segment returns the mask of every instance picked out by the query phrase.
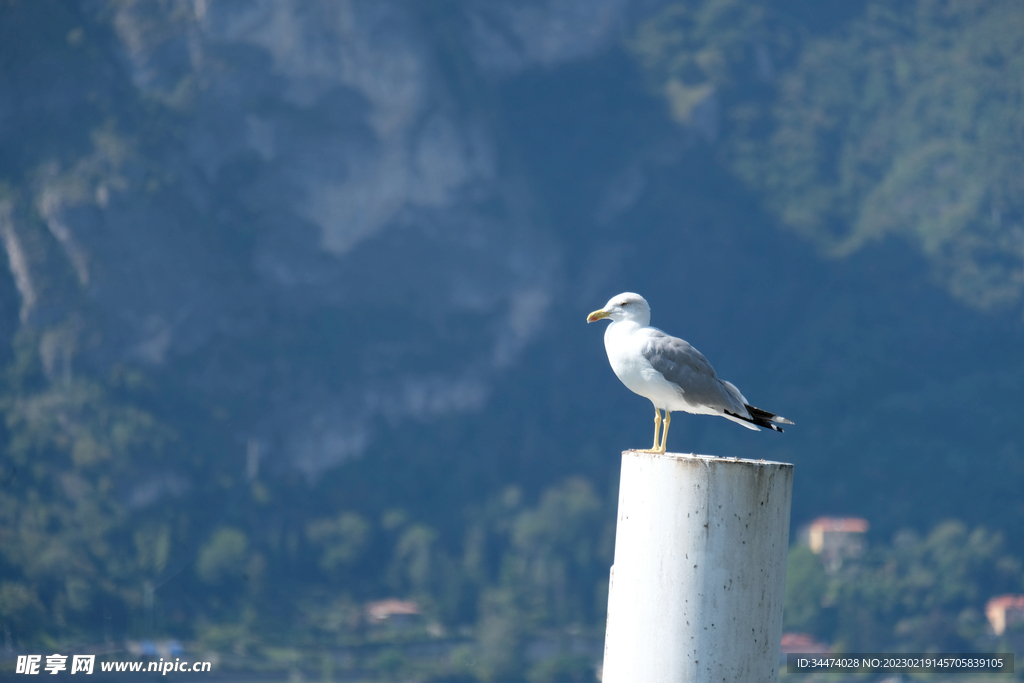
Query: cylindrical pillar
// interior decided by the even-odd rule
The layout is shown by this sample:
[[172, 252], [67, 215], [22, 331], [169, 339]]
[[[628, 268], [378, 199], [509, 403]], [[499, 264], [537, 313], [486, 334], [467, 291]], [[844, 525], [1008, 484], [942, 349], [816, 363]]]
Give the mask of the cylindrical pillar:
[[625, 451], [622, 458], [614, 563], [611, 573], [602, 683], [763, 683], [777, 680], [779, 660], [793, 475], [792, 464], [667, 453], [655, 454]]

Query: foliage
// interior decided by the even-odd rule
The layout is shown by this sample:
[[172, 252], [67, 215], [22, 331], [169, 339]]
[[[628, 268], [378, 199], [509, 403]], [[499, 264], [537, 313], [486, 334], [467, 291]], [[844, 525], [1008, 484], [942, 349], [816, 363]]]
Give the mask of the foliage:
[[595, 680], [595, 673], [593, 664], [586, 657], [567, 655], [547, 660], [543, 660], [532, 667], [527, 675], [527, 682], [532, 683], [566, 683], [587, 682]]
[[[103, 383], [79, 373], [48, 372], [37, 352], [39, 339], [25, 336], [7, 375], [2, 407], [5, 415], [4, 487], [0, 488], [0, 563], [0, 618], [19, 646], [89, 635], [98, 614], [107, 614], [111, 637], [137, 637], [169, 632], [200, 640], [208, 647], [252, 655], [266, 642], [395, 643], [362, 656], [361, 665], [396, 675], [474, 677], [480, 681], [586, 680], [594, 663], [563, 648], [555, 656], [529, 661], [529, 644], [539, 636], [559, 643], [570, 633], [601, 633], [614, 529], [611, 501], [583, 477], [568, 478], [529, 503], [517, 487], [508, 487], [465, 518], [461, 538], [394, 507], [377, 515], [336, 509], [321, 517], [299, 508], [289, 522], [269, 500], [302, 500], [307, 484], [226, 478], [202, 459], [190, 458], [173, 430], [144, 409], [146, 380], [123, 368]], [[847, 650], [971, 648], [983, 636], [982, 604], [991, 595], [1023, 588], [1021, 563], [1006, 553], [1001, 535], [947, 521], [922, 538], [908, 531], [830, 575], [806, 547], [791, 550], [787, 580], [785, 628], [813, 632]], [[425, 668], [400, 647], [403, 641], [466, 628], [473, 638], [447, 668]], [[424, 614], [418, 626], [382, 628], [367, 622], [361, 604], [390, 595], [416, 599]], [[146, 494], [146, 473], [176, 464], [181, 481], [224, 480], [206, 491], [190, 484]], [[210, 503], [227, 499], [230, 512], [206, 521]]]
[[784, 620], [784, 630], [791, 631], [817, 633], [822, 631], [821, 616], [821, 609], [828, 586], [828, 578], [818, 557], [805, 545], [796, 545], [789, 552], [787, 562]]
[[[83, 350], [104, 345], [90, 319], [90, 288], [103, 286], [102, 260], [91, 261], [61, 236], [53, 201], [85, 214], [146, 194], [202, 237], [247, 263], [254, 226], [250, 214], [197, 196], [194, 207], [169, 190], [188, 175], [150, 147], [176, 150], [184, 144], [180, 125], [207, 84], [185, 74], [137, 99], [107, 53], [101, 29], [68, 3], [4, 3], [9, 36], [25, 25], [43, 27], [44, 37], [29, 31], [0, 50], [3, 66], [39, 63], [40, 82], [55, 74], [87, 93], [74, 108], [75, 126], [65, 124], [65, 107], [40, 106], [37, 124], [1, 150], [0, 210], [16, 217], [21, 247], [32, 265], [38, 304], [8, 354], [0, 396], [0, 629], [13, 648], [173, 635], [225, 654], [277, 656], [272, 648], [347, 648], [357, 668], [394, 680], [570, 681], [591, 679], [594, 658], [569, 654], [568, 635], [601, 639], [614, 533], [614, 496], [593, 473], [563, 479], [539, 467], [531, 483], [498, 490], [514, 477], [488, 472], [493, 490], [444, 472], [464, 496], [425, 504], [393, 493], [431, 488], [388, 451], [371, 467], [331, 473], [370, 472], [376, 495], [350, 501], [323, 483], [304, 481], [268, 464], [244, 466], [234, 456], [248, 396], [216, 406], [182, 388], [183, 361], [168, 358], [165, 367], [108, 366]], [[917, 241], [956, 294], [980, 306], [994, 306], [1020, 297], [1021, 196], [1021, 13], [1011, 2], [872, 4], [865, 16], [833, 34], [809, 38], [798, 56], [799, 29], [765, 4], [708, 0], [671, 4], [640, 26], [629, 46], [676, 123], [696, 128], [786, 222], [840, 257], [890, 233]], [[813, 631], [849, 647], [954, 648], [977, 640], [984, 599], [996, 591], [1020, 591], [1020, 567], [993, 533], [950, 523], [921, 538], [907, 534], [832, 577], [805, 548], [792, 550], [787, 587], [786, 628]], [[317, 353], [302, 340], [293, 346], [229, 347], [226, 356], [274, 369], [251, 393], [276, 393], [273, 372], [294, 372], [282, 356]], [[364, 605], [390, 596], [416, 601], [423, 615], [409, 625], [371, 624]], [[407, 644], [456, 640], [450, 665], [417, 664]], [[229, 164], [212, 187], [229, 186], [250, 162]], [[557, 656], [530, 659], [537, 639], [556, 644]], [[173, 43], [178, 33], [153, 14], [151, 28]], [[341, 325], [317, 331], [315, 344], [332, 345]], [[184, 6], [172, 19], [188, 23], [191, 10]], [[242, 217], [225, 223], [214, 216], [235, 211]], [[280, 323], [282, 336], [302, 334]]]
[[1020, 560], [1006, 552], [1002, 535], [981, 527], [971, 530], [958, 521], [940, 522], [924, 538], [911, 531], [898, 532], [891, 544], [873, 548], [859, 561], [848, 562], [834, 574], [827, 577], [817, 558], [806, 547], [794, 548], [789, 554], [785, 627], [815, 633], [840, 651], [859, 652], [898, 650], [910, 652], [943, 651], [972, 651], [987, 632], [983, 612], [985, 601], [995, 595], [1020, 591], [1024, 586], [1024, 574]]
[[120, 612], [143, 606], [142, 583], [163, 571], [168, 555], [169, 529], [144, 519], [133, 525], [117, 493], [119, 484], [135, 473], [140, 457], [159, 465], [174, 440], [174, 433], [131, 401], [119, 400], [114, 394], [125, 386], [121, 377], [110, 388], [81, 376], [61, 372], [47, 380], [45, 367], [32, 347], [45, 344], [48, 336], [19, 338], [16, 361], [9, 367], [0, 406], [3, 412], [6, 440], [2, 461], [3, 485], [0, 490], [0, 562], [5, 578], [0, 588], [0, 611], [12, 636], [23, 641], [82, 633], [94, 623], [97, 611]]
[[310, 523], [307, 528], [307, 535], [310, 541], [324, 548], [319, 564], [323, 570], [332, 571], [339, 567], [353, 563], [364, 551], [369, 529], [369, 523], [356, 513], [347, 512], [341, 514], [334, 519], [318, 520]]
[[[629, 45], [650, 81], [652, 89], [665, 97], [672, 117], [679, 124], [694, 126], [707, 126], [710, 122], [700, 118], [702, 107], [707, 112], [725, 92], [748, 80], [747, 74], [758, 58], [765, 59], [767, 46], [764, 39], [765, 8], [761, 5], [732, 0], [709, 0], [701, 3], [674, 3], [640, 25]], [[704, 130], [711, 137], [712, 130]]]
[[[73, 638], [91, 640], [99, 612], [108, 638], [149, 637], [169, 633], [200, 640], [205, 647], [253, 655], [268, 636], [279, 642], [395, 642], [426, 637], [428, 630], [474, 627], [473, 656], [447, 673], [497, 681], [525, 676], [524, 647], [538, 629], [598, 624], [602, 620], [604, 581], [611, 555], [609, 507], [586, 479], [576, 477], [546, 491], [535, 505], [528, 505], [519, 489], [511, 486], [468, 520], [461, 545], [400, 509], [387, 509], [376, 519], [344, 509], [319, 518], [299, 509], [294, 521], [283, 524], [268, 500], [300, 500], [307, 495], [304, 484], [293, 490], [286, 483], [226, 477], [216, 463], [190, 457], [173, 430], [144, 409], [146, 381], [135, 371], [120, 369], [105, 383], [78, 372], [47, 369], [39, 358], [39, 338], [24, 334], [8, 372], [0, 405], [5, 417], [5, 441], [0, 499], [0, 620], [15, 645], [22, 648]], [[366, 620], [361, 604], [392, 595], [417, 600], [425, 621], [411, 627], [375, 627]], [[366, 655], [362, 664], [385, 675], [423, 670], [398, 647]], [[584, 671], [587, 664], [559, 657], [532, 670], [531, 678], [545, 681], [560, 671]], [[175, 472], [152, 484], [152, 474], [173, 466]], [[190, 483], [203, 480], [221, 481], [207, 490]], [[219, 500], [229, 513], [209, 514]]]
[[247, 539], [245, 533], [235, 528], [221, 526], [201, 548], [197, 558], [196, 567], [197, 574], [205, 583], [215, 583], [226, 578], [236, 578], [241, 575], [243, 570], [247, 546]]
[[837, 257], [846, 256], [879, 239], [894, 235], [913, 243], [933, 265], [936, 274], [953, 295], [981, 309], [1017, 304], [1024, 293], [1024, 42], [1024, 7], [1015, 1], [923, 0], [901, 3], [871, 2], [862, 16], [837, 33], [806, 39], [791, 67], [777, 70], [775, 65], [792, 62], [801, 26], [753, 5], [725, 0], [707, 0], [695, 3], [675, 3], [639, 28], [630, 45], [648, 77], [664, 95], [677, 122], [699, 128], [708, 125], [694, 118], [699, 104], [716, 95], [724, 104], [727, 133], [720, 148], [727, 166], [758, 191], [783, 222]]
[[796, 68], [782, 77], [771, 117], [776, 129], [765, 146], [752, 145], [736, 154], [735, 169], [749, 182], [763, 191], [768, 204], [791, 226], [815, 240], [829, 252], [842, 256], [891, 234], [914, 242], [935, 266], [937, 274], [953, 294], [981, 308], [1018, 302], [1024, 292], [1024, 89], [1024, 7], [1010, 0], [981, 3], [956, 0], [920, 0], [902, 5], [877, 2], [840, 37], [821, 38], [806, 44]]
[[603, 506], [589, 482], [581, 478], [575, 478], [545, 492], [537, 508], [521, 512], [514, 520], [511, 531], [511, 550], [506, 559], [502, 579], [509, 587], [521, 591], [521, 597], [532, 620], [541, 624], [587, 623], [600, 611], [600, 607], [592, 604], [595, 596], [576, 587], [592, 586], [601, 579], [610, 563], [610, 548], [601, 546]]

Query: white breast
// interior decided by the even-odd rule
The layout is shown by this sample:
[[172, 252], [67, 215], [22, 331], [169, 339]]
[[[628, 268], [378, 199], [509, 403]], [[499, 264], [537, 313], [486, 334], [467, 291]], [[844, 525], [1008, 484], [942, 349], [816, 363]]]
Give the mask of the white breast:
[[635, 393], [649, 399], [658, 408], [671, 411], [682, 411], [698, 414], [718, 415], [720, 412], [701, 405], [694, 405], [688, 402], [685, 393], [680, 387], [664, 378], [643, 355], [642, 350], [649, 336], [645, 332], [652, 328], [642, 327], [637, 323], [630, 321], [617, 321], [611, 323], [606, 330], [604, 341], [610, 364], [616, 375], [625, 386]]

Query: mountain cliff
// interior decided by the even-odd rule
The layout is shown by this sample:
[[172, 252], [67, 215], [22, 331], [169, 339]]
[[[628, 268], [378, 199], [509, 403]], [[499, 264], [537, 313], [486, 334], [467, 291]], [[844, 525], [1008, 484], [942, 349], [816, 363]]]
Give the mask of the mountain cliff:
[[[651, 302], [654, 324], [691, 342], [756, 404], [797, 422], [785, 435], [750, 433], [718, 419], [678, 416], [668, 448], [796, 462], [795, 523], [826, 513], [866, 515], [880, 536], [950, 517], [1009, 531], [1024, 523], [1024, 424], [1019, 419], [1024, 347], [1016, 241], [1021, 223], [1012, 153], [992, 164], [955, 165], [1017, 127], [998, 105], [1017, 91], [967, 98], [1003, 127], [956, 127], [957, 149], [934, 158], [914, 147], [942, 138], [941, 100], [927, 136], [900, 137], [941, 73], [905, 97], [897, 84], [871, 91], [885, 106], [821, 85], [888, 72], [887, 51], [863, 48], [881, 30], [900, 34], [894, 49], [919, 70], [956, 35], [934, 18], [901, 32], [876, 5], [856, 3], [835, 12], [797, 1], [769, 3], [755, 13], [732, 1], [576, 0], [459, 2], [243, 0], [100, 1], [0, 3], [0, 236], [8, 259], [0, 281], [0, 355], [4, 364], [4, 531], [7, 608], [24, 638], [57, 622], [89, 629], [113, 609], [123, 630], [164, 590], [169, 614], [219, 609], [186, 604], [188, 590], [219, 595], [229, 577], [254, 577], [231, 598], [289, 602], [265, 577], [346, 583], [355, 601], [390, 592], [430, 595], [449, 624], [505, 613], [503, 593], [488, 592], [505, 545], [529, 555], [528, 528], [558, 553], [571, 544], [544, 515], [574, 520], [589, 545], [579, 570], [584, 586], [558, 620], [596, 620], [620, 450], [650, 442], [650, 406], [621, 387], [607, 366], [600, 333], [583, 318], [619, 291], [638, 291]], [[987, 15], [967, 33], [970, 50], [949, 53], [990, 77], [1019, 73], [1021, 43], [1003, 35], [994, 54], [971, 55]], [[936, 229], [926, 205], [958, 191], [957, 173], [978, 180]], [[889, 174], [864, 166], [876, 143], [888, 151], [874, 158]], [[64, 542], [81, 551], [82, 567], [56, 549]]]

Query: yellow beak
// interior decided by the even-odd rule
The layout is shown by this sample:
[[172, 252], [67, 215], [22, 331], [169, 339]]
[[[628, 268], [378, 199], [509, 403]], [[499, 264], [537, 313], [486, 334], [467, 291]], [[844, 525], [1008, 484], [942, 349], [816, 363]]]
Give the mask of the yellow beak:
[[600, 309], [589, 314], [587, 318], [588, 323], [597, 321], [598, 320], [609, 317], [609, 313], [603, 309]]

